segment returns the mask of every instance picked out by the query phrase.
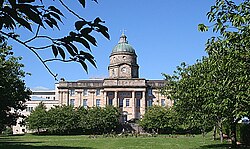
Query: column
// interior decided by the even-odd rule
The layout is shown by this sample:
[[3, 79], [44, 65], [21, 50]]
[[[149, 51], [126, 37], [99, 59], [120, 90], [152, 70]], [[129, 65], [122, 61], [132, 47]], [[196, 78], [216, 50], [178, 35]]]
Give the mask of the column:
[[108, 105], [107, 100], [107, 92], [105, 91], [103, 91], [103, 94], [104, 98], [103, 96], [104, 101], [103, 105], [104, 107]]
[[113, 103], [114, 107], [118, 107], [118, 95], [117, 97], [118, 92], [116, 91], [114, 92], [114, 96]]
[[83, 106], [82, 103], [82, 92], [80, 90], [78, 93], [79, 96], [78, 97], [79, 103], [78, 101], [79, 105], [77, 106]]
[[60, 106], [62, 104], [61, 91], [58, 91], [58, 100]]
[[136, 118], [136, 111], [135, 98], [135, 91], [132, 91], [132, 105], [131, 103], [132, 109], [132, 118]]
[[68, 107], [68, 99], [69, 101], [68, 96], [68, 91], [63, 91], [62, 96], [62, 102], [63, 100], [62, 105], [67, 105]]
[[140, 107], [141, 115], [144, 115], [145, 114], [146, 106], [146, 100], [145, 95], [146, 97], [145, 92], [145, 91], [142, 92], [141, 103]]

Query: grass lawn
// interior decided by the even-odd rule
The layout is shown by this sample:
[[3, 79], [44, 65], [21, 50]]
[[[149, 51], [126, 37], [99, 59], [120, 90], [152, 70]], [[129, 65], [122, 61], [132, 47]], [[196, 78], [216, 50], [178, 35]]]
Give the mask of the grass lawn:
[[82, 135], [72, 136], [37, 136], [33, 135], [15, 136], [0, 136], [0, 149], [212, 149], [210, 148], [223, 149], [230, 147], [228, 144], [222, 144], [218, 141], [212, 141], [210, 133], [204, 138], [200, 135], [196, 135], [195, 137], [179, 136], [176, 138], [169, 137], [168, 135], [160, 135], [156, 137], [138, 137], [136, 138], [131, 136], [126, 138], [119, 137], [117, 138], [110, 138], [112, 137], [104, 138], [103, 136], [99, 136], [96, 138], [89, 138], [86, 134], [86, 136]]

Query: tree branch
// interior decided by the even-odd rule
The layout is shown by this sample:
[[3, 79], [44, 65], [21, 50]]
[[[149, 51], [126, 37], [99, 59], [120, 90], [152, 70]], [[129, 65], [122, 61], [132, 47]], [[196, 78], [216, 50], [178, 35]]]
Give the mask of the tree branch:
[[32, 41], [33, 40], [37, 37], [39, 32], [40, 28], [41, 25], [38, 25], [38, 27], [36, 33], [34, 37], [24, 42], [25, 44]]
[[29, 46], [30, 48], [38, 50], [40, 49], [44, 49], [48, 48], [52, 46], [52, 45], [53, 44], [41, 47], [33, 47]]
[[84, 21], [86, 20], [80, 16], [69, 8], [68, 6], [64, 4], [62, 0], [59, 0], [59, 1], [67, 10], [78, 18]]
[[75, 60], [70, 59], [72, 60], [67, 60], [59, 59], [53, 58], [55, 59], [48, 59], [43, 61], [44, 63], [53, 61], [57, 61], [66, 62], [71, 62]]
[[10, 38], [11, 38], [17, 42], [21, 44], [27, 48], [35, 54], [36, 56], [42, 63], [47, 70], [55, 79], [56, 81], [57, 74], [54, 74], [46, 64], [43, 60], [41, 56], [39, 56], [39, 54], [33, 49], [34, 48], [27, 45], [27, 44], [18, 39], [13, 37], [2, 31], [0, 31], [0, 33]]

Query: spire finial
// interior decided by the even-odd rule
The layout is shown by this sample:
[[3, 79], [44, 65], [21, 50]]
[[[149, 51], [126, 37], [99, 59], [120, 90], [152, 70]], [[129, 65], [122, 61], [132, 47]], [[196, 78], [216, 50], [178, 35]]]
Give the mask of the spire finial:
[[124, 34], [125, 36], [125, 32], [128, 31], [126, 29], [122, 29], [121, 31], [123, 36]]
[[122, 31], [121, 29], [122, 34], [118, 43], [128, 43], [126, 39], [127, 38], [125, 34], [125, 30], [126, 31], [124, 28]]

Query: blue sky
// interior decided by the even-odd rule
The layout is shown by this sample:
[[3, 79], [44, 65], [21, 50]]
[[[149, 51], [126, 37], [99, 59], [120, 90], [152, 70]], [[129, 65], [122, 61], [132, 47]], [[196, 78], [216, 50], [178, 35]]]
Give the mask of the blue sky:
[[[211, 32], [202, 33], [197, 30], [198, 24], [203, 23], [207, 24], [207, 20], [206, 13], [210, 10], [210, 6], [214, 4], [214, 0], [183, 0], [179, 1], [173, 0], [116, 0], [99, 0], [98, 4], [94, 3], [89, 0], [85, 9], [69, 0], [69, 7], [73, 8], [87, 20], [92, 20], [97, 16], [106, 21], [105, 25], [109, 28], [110, 40], [99, 34], [93, 34], [96, 38], [98, 43], [98, 47], [92, 47], [92, 53], [95, 57], [97, 64], [97, 69], [89, 64], [89, 74], [86, 73], [78, 63], [65, 63], [53, 62], [48, 64], [53, 72], [58, 74], [58, 79], [63, 78], [69, 81], [73, 81], [92, 78], [101, 78], [108, 77], [109, 56], [113, 48], [117, 43], [121, 34], [121, 30], [125, 29], [128, 41], [134, 48], [138, 57], [139, 70], [141, 78], [152, 79], [163, 79], [161, 73], [172, 74], [176, 67], [182, 62], [192, 64], [206, 54], [204, 50], [207, 39], [212, 36]], [[15, 43], [9, 42], [12, 46], [16, 56], [23, 56], [22, 62], [25, 66], [24, 70], [33, 74], [25, 78], [27, 87], [34, 88], [38, 86], [42, 86], [47, 88], [54, 89], [55, 80], [38, 60], [35, 55], [23, 47]], [[74, 28], [73, 22], [77, 19], [66, 15], [66, 18], [63, 18], [64, 25], [61, 24], [61, 28], [59, 32], [57, 29], [44, 31], [52, 36], [67, 34], [69, 30]], [[46, 57], [53, 56], [51, 50], [40, 51], [41, 56]], [[34, 43], [40, 45], [42, 41]]]

